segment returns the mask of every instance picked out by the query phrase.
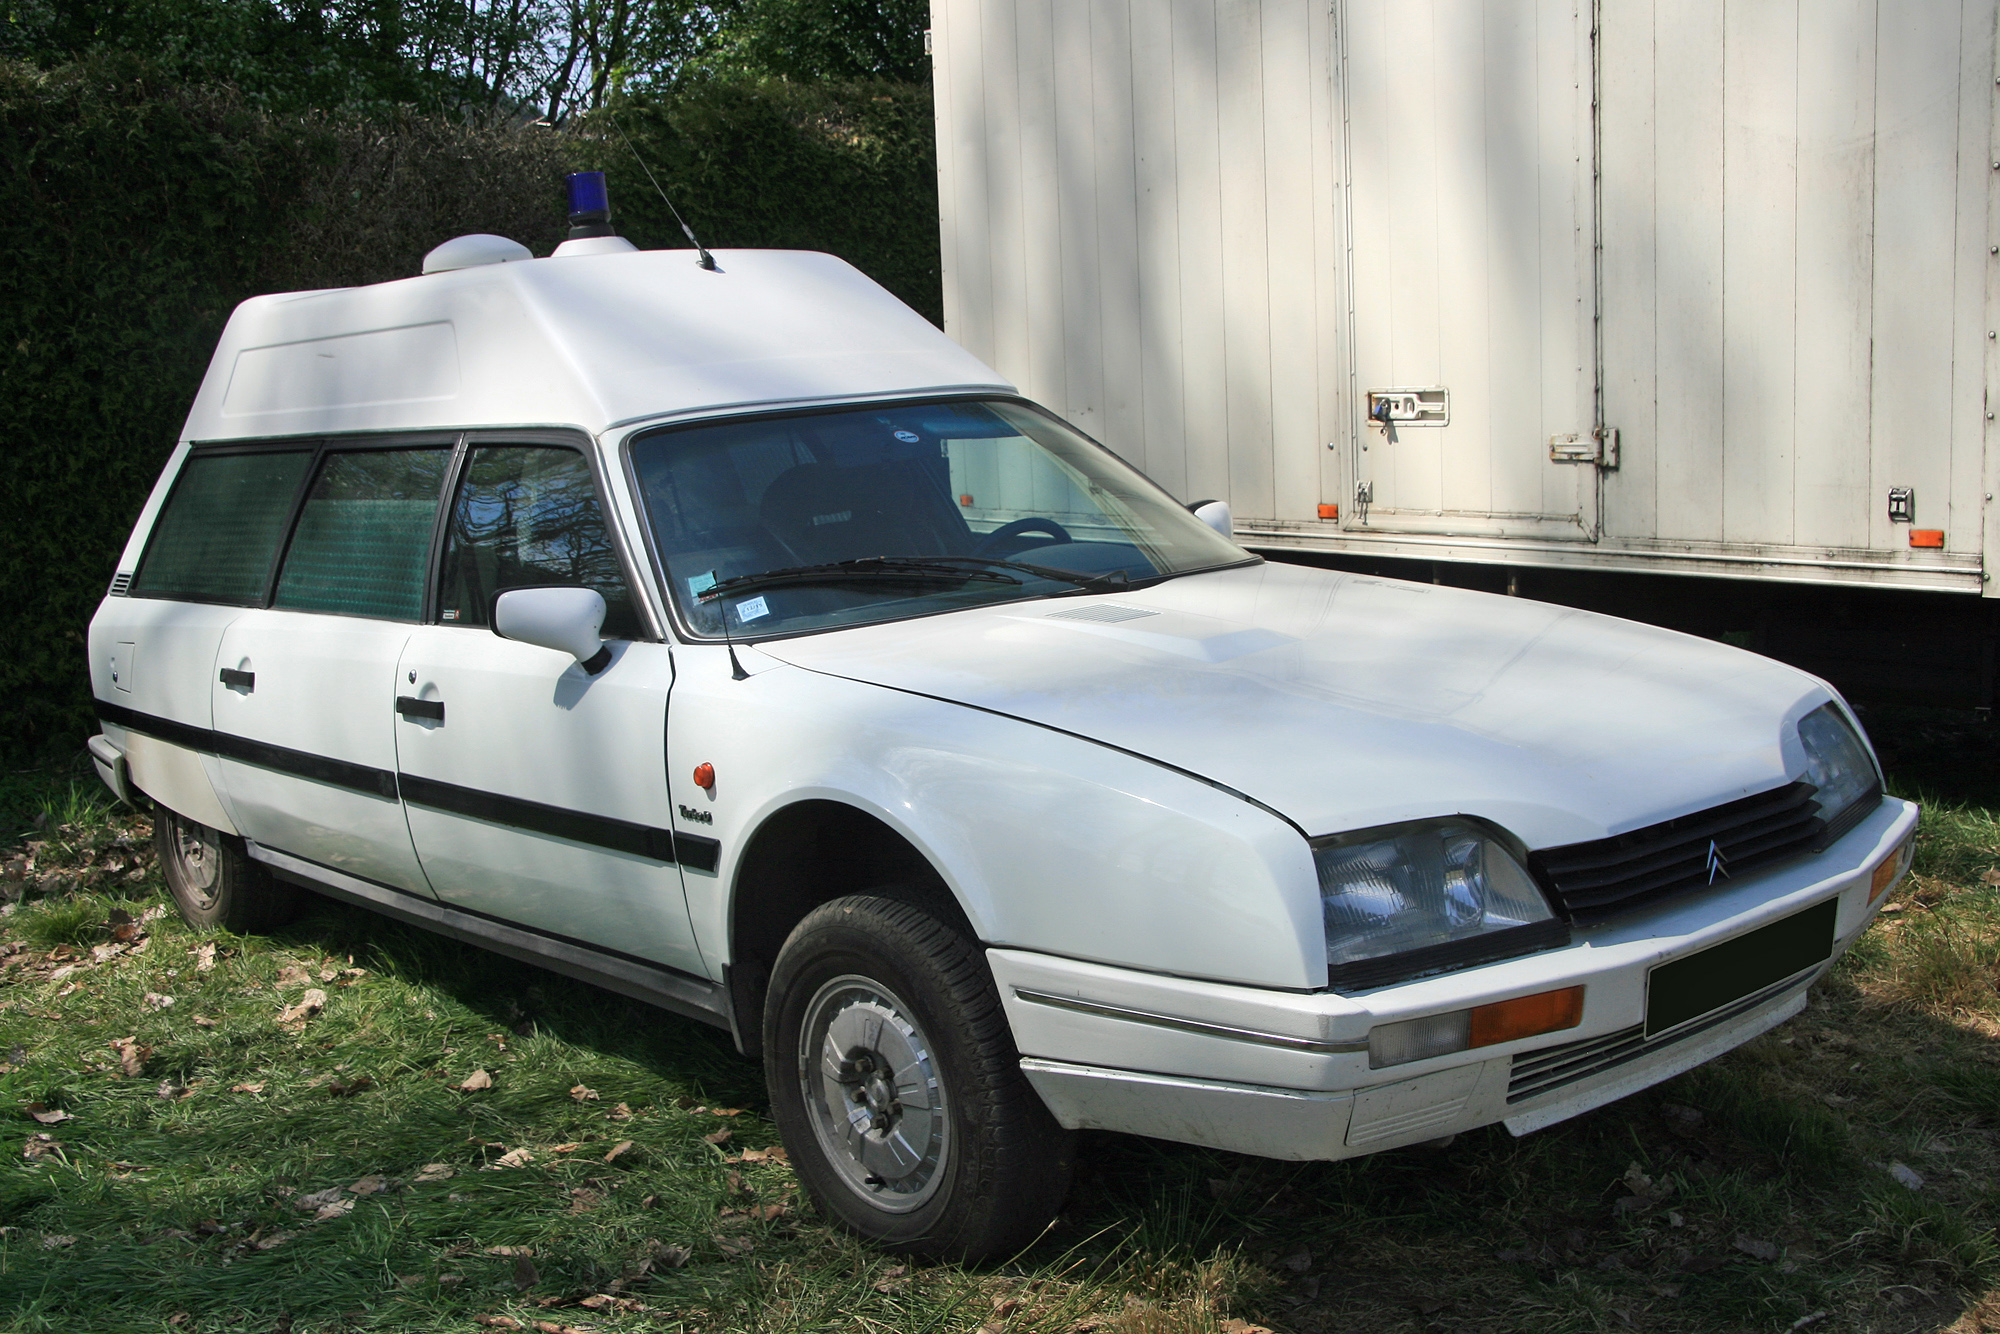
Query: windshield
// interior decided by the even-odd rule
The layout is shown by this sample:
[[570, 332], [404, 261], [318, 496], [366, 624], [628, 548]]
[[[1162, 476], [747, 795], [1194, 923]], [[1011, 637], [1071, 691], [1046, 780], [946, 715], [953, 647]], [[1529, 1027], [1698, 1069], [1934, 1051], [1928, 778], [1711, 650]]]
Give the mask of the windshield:
[[705, 635], [740, 636], [786, 633], [913, 616], [1022, 598], [1104, 589], [1253, 559], [1116, 457], [1048, 416], [1016, 402], [928, 402], [716, 423], [657, 431], [634, 441], [631, 456], [656, 546], [683, 622]]

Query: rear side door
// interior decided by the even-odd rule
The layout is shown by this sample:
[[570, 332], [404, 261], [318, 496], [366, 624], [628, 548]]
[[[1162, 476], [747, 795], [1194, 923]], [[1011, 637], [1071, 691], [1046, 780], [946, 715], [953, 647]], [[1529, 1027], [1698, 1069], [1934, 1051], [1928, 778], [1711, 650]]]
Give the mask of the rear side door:
[[[444, 533], [435, 617], [408, 636], [397, 677], [396, 747], [408, 822], [423, 869], [445, 904], [659, 969], [705, 979], [708, 973], [693, 936], [677, 861], [714, 864], [714, 841], [673, 835], [665, 768], [666, 709], [674, 667], [669, 647], [643, 625], [632, 597], [630, 573], [612, 536], [592, 462], [582, 445], [552, 434], [470, 441]], [[593, 676], [565, 653], [500, 638], [489, 629], [493, 600], [508, 588], [549, 585], [595, 587], [606, 599], [611, 664]]]
[[454, 441], [448, 436], [366, 448], [335, 447], [324, 450], [298, 511], [267, 606], [246, 611], [224, 631], [212, 681], [214, 725], [227, 794], [243, 835], [274, 850], [394, 889], [430, 897], [398, 799], [394, 702], [399, 658], [425, 606], [427, 570]]

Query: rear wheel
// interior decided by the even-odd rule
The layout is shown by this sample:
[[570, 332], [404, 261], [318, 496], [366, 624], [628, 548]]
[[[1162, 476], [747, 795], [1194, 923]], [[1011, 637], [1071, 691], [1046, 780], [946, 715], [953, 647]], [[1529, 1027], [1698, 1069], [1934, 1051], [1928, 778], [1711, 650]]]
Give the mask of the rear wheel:
[[767, 1078], [776, 1119], [804, 1185], [822, 1212], [867, 1239], [909, 1253], [975, 1259], [1017, 1251], [1039, 1235], [1068, 1193], [1074, 1137], [1056, 1124], [1022, 1075], [997, 994], [975, 946], [915, 903], [887, 892], [838, 899], [811, 912], [790, 935], [775, 964], [765, 1018]]
[[193, 926], [206, 929], [223, 928], [240, 934], [270, 930], [295, 919], [301, 908], [302, 890], [272, 879], [267, 870], [246, 856], [241, 840], [161, 808], [155, 818], [155, 844], [163, 875], [183, 919]]

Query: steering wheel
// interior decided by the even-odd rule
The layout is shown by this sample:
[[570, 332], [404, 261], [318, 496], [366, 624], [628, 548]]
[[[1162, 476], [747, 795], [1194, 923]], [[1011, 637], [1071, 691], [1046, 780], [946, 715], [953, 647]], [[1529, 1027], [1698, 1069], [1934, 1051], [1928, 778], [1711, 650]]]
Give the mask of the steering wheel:
[[[1053, 542], [1067, 543], [1074, 540], [1064, 527], [1052, 519], [1040, 516], [1027, 516], [1007, 523], [985, 536], [974, 546], [972, 554], [982, 556], [995, 554], [1007, 540], [1032, 532], [1046, 533]], [[1041, 542], [1028, 545], [1046, 545]]]

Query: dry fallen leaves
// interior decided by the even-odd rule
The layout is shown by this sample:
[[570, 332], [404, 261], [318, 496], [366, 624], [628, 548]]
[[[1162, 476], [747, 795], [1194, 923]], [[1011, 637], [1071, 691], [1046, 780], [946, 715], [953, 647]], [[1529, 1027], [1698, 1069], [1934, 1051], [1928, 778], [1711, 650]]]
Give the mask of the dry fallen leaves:
[[277, 987], [284, 989], [304, 986], [311, 980], [310, 976], [304, 968], [294, 964], [282, 967], [277, 980]]
[[204, 943], [191, 951], [196, 960], [197, 971], [205, 972], [213, 970], [215, 966], [216, 946], [212, 943]]
[[197, 1026], [206, 1029], [212, 1029], [219, 1026], [220, 1020], [208, 1016], [196, 1015], [192, 1020]]
[[523, 1167], [535, 1161], [533, 1155], [527, 1148], [517, 1148], [504, 1154], [492, 1163], [487, 1164], [486, 1170], [510, 1169]]
[[1733, 1244], [1736, 1249], [1759, 1260], [1769, 1261], [1777, 1259], [1780, 1253], [1779, 1247], [1770, 1241], [1739, 1234], [1735, 1239]]
[[486, 1328], [511, 1331], [518, 1331], [524, 1328], [519, 1321], [504, 1315], [481, 1315], [475, 1318], [475, 1323]]
[[63, 1145], [47, 1133], [39, 1133], [30, 1137], [25, 1143], [22, 1155], [24, 1159], [33, 1160], [59, 1156]]
[[139, 1043], [133, 1035], [111, 1041], [108, 1045], [118, 1053], [121, 1072], [127, 1076], [136, 1077], [143, 1073], [144, 1066], [153, 1054], [153, 1047]]
[[349, 1193], [359, 1196], [365, 1196], [383, 1191], [386, 1185], [385, 1178], [379, 1174], [370, 1174], [358, 1180], [347, 1188]]
[[294, 1202], [297, 1208], [303, 1212], [314, 1212], [339, 1201], [343, 1193], [342, 1186], [333, 1186], [320, 1191], [300, 1196]]
[[708, 1143], [719, 1146], [728, 1142], [732, 1136], [732, 1130], [723, 1128], [701, 1137]]
[[754, 1163], [775, 1161], [780, 1162], [788, 1161], [788, 1151], [782, 1146], [774, 1146], [768, 1149], [747, 1148], [738, 1158], [729, 1160], [733, 1162]]
[[625, 1140], [619, 1142], [603, 1156], [602, 1161], [608, 1164], [633, 1147], [635, 1141]]
[[317, 988], [312, 988], [305, 991], [298, 1003], [285, 1009], [280, 1015], [277, 1022], [281, 1024], [302, 1024], [308, 1019], [320, 1013], [325, 1007], [328, 999], [325, 992]]
[[460, 1090], [466, 1092], [473, 1092], [485, 1090], [491, 1088], [494, 1082], [490, 1073], [483, 1069], [477, 1069], [457, 1086]]
[[176, 998], [172, 996], [148, 991], [144, 996], [143, 1005], [150, 1010], [162, 1010], [172, 1007], [176, 1002]]
[[569, 1089], [569, 1095], [571, 1099], [578, 1102], [593, 1101], [599, 1100], [599, 1094], [595, 1090], [580, 1084]]
[[243, 1082], [232, 1086], [229, 1091], [233, 1093], [245, 1093], [254, 1094], [262, 1092], [266, 1085], [262, 1082]]
[[31, 1102], [25, 1105], [25, 1109], [35, 1121], [45, 1125], [53, 1125], [72, 1119], [72, 1114], [65, 1111], [48, 1109], [41, 1102]]
[[413, 1180], [419, 1184], [448, 1179], [454, 1175], [455, 1171], [451, 1166], [441, 1163], [430, 1163], [422, 1166]]

